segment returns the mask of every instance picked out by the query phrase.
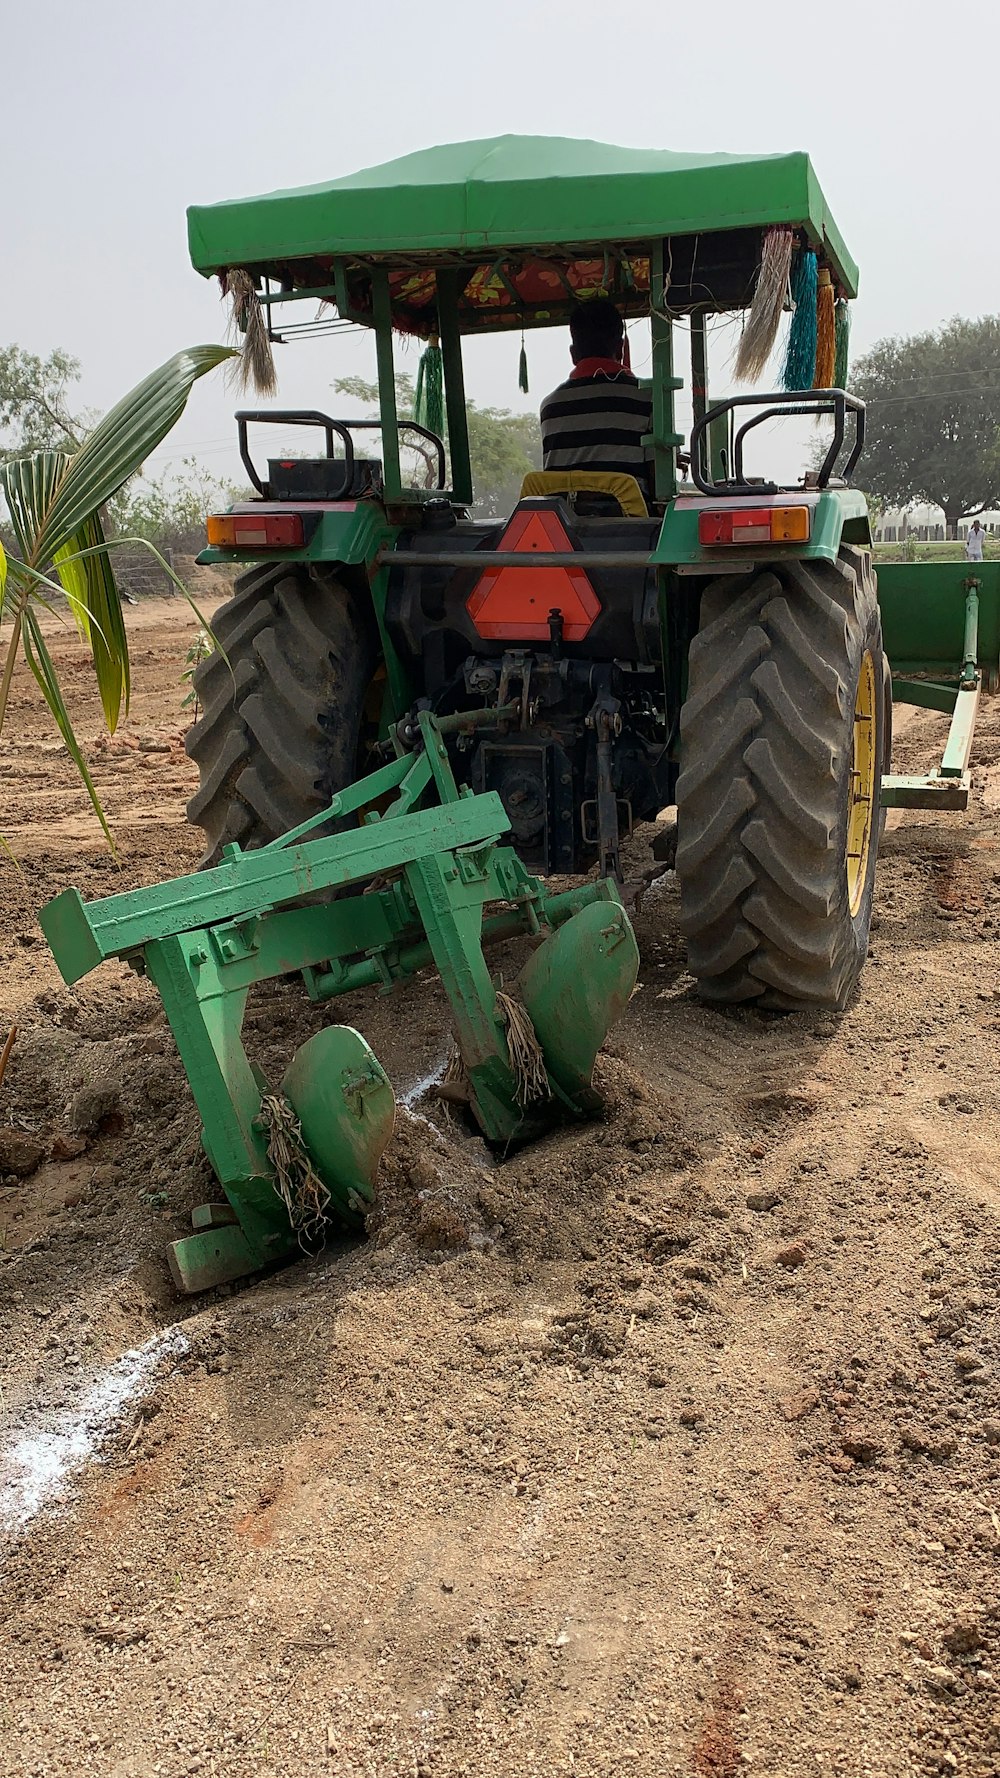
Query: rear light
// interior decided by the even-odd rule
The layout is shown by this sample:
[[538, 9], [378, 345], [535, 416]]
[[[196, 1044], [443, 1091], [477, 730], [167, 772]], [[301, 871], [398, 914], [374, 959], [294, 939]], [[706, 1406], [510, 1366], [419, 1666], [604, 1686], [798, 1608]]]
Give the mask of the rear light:
[[235, 514], [212, 515], [207, 518], [207, 541], [211, 547], [237, 549], [278, 548], [290, 549], [302, 547], [305, 539], [301, 514], [246, 514]]
[[808, 541], [810, 534], [810, 508], [806, 506], [754, 507], [700, 511], [698, 528], [699, 544], [706, 546], [745, 546], [771, 543]]

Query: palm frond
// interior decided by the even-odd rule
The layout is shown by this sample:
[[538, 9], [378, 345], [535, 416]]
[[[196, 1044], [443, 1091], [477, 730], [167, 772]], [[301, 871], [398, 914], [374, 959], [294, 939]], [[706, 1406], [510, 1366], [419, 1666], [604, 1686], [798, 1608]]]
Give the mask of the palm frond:
[[[88, 646], [91, 640], [91, 624], [88, 603], [89, 580], [86, 568], [78, 562], [74, 545], [75, 539], [55, 552], [54, 565], [57, 575], [79, 633]], [[37, 589], [33, 597], [38, 598]]]
[[[43, 508], [38, 502], [32, 507], [41, 520], [24, 555], [36, 565], [50, 559], [124, 484], [171, 429], [181, 415], [194, 381], [235, 354], [230, 347], [200, 346], [177, 353], [115, 405], [71, 458]], [[42, 453], [53, 458], [58, 453]]]
[[10, 687], [22, 637], [24, 608], [27, 602], [27, 595], [21, 589], [15, 604], [11, 634], [7, 644], [2, 672], [0, 676], [0, 730], [2, 730], [9, 698]]
[[[15, 557], [9, 564], [9, 579], [11, 586], [27, 582], [32, 604], [49, 612], [59, 621], [65, 623], [66, 619], [60, 609], [42, 595], [41, 588], [57, 596], [62, 595], [70, 608], [80, 634], [87, 638], [91, 621], [87, 612], [73, 609], [80, 604], [78, 597], [71, 585], [66, 585]], [[101, 547], [114, 547], [110, 544]]]
[[[84, 559], [100, 553], [110, 556], [115, 549], [126, 547], [146, 549], [185, 600], [193, 614], [211, 638], [213, 649], [230, 665], [228, 656], [221, 642], [215, 634], [208, 619], [203, 613], [182, 579], [177, 575], [161, 552], [146, 538], [139, 536], [128, 536], [106, 540], [100, 544], [79, 550], [74, 557], [63, 557], [63, 566], [77, 558]], [[38, 581], [44, 581], [45, 577], [38, 575]]]
[[120, 598], [99, 515], [93, 515], [65, 545], [55, 552], [54, 563], [81, 633], [90, 646], [108, 732], [115, 733], [122, 710], [127, 716], [130, 694], [130, 669], [128, 645]]
[[9, 513], [17, 544], [22, 556], [34, 559], [35, 542], [71, 460], [66, 452], [45, 450], [0, 464], [0, 485]]
[[[130, 677], [127, 636], [109, 552], [119, 540], [105, 539], [99, 510], [139, 468], [180, 417], [194, 381], [236, 354], [229, 347], [199, 346], [177, 353], [115, 405], [76, 452], [44, 450], [0, 465], [0, 485], [20, 554], [8, 564], [0, 547], [0, 616], [11, 617], [11, 630], [0, 671], [0, 731], [6, 717], [14, 668], [21, 647], [114, 852], [110, 830], [66, 707], [58, 677], [38, 622], [37, 607], [47, 605], [39, 589], [56, 590], [48, 568], [53, 565], [78, 627], [91, 650], [106, 723], [112, 733], [129, 701]], [[204, 623], [186, 590], [156, 550], [152, 551]]]
[[111, 832], [85, 757], [78, 741], [64, 700], [55, 669], [36, 616], [29, 606], [23, 612], [23, 636], [25, 656], [59, 730], [61, 736], [87, 792], [111, 850], [117, 860], [117, 853]]

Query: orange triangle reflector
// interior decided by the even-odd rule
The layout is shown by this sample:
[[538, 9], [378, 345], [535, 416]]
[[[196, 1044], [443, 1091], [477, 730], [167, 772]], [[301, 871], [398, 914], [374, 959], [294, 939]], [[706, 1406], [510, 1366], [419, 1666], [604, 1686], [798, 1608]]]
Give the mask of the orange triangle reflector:
[[[523, 566], [486, 569], [467, 600], [467, 608], [475, 629], [484, 639], [546, 641], [550, 639], [550, 613], [560, 611], [563, 622], [563, 639], [571, 643], [584, 640], [602, 608], [586, 573], [581, 569], [544, 566], [541, 561]], [[546, 552], [570, 552], [573, 546], [560, 519], [551, 509], [517, 510], [501, 537], [498, 549], [543, 558]]]

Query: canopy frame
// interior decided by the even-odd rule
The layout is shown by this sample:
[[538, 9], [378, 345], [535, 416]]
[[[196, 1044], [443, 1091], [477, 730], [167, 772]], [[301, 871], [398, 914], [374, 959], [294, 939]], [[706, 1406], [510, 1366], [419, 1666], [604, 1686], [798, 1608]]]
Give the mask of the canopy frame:
[[[453, 497], [466, 504], [472, 493], [460, 341], [466, 334], [565, 326], [577, 300], [609, 295], [626, 319], [647, 315], [651, 320], [654, 488], [659, 501], [676, 492], [675, 392], [683, 383], [674, 375], [672, 323], [680, 316], [691, 317], [692, 385], [696, 419], [707, 410], [705, 317], [746, 307], [751, 301], [766, 229], [790, 224], [830, 269], [839, 295], [854, 297], [858, 277], [806, 155], [682, 155], [547, 138], [502, 138], [433, 148], [324, 185], [189, 210], [191, 261], [206, 276], [240, 267], [254, 278], [271, 337], [331, 331], [352, 324], [375, 329], [386, 491], [389, 502], [421, 499], [421, 491], [401, 489], [393, 357], [393, 333], [441, 338]], [[285, 321], [286, 305], [312, 299], [332, 310], [309, 321]]]

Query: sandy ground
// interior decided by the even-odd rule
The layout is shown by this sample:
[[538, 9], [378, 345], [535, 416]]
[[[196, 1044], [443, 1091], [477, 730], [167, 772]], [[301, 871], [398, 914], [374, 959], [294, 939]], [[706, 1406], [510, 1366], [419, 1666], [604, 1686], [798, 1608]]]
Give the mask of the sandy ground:
[[[606, 1119], [552, 1137], [502, 1164], [425, 1099], [404, 1110], [385, 1161], [371, 1237], [247, 1286], [181, 1302], [170, 1288], [163, 1250], [209, 1187], [186, 1086], [153, 990], [116, 964], [65, 991], [34, 922], [37, 906], [71, 882], [90, 898], [193, 867], [200, 849], [182, 814], [194, 777], [182, 750], [181, 670], [193, 622], [179, 600], [130, 610], [137, 698], [123, 737], [103, 747], [89, 675], [70, 637], [55, 642], [122, 853], [115, 866], [23, 679], [0, 755], [0, 822], [23, 873], [3, 862], [3, 1016], [20, 1030], [0, 1099], [0, 1154], [43, 1157], [32, 1175], [0, 1182], [0, 1410], [0, 1771], [6, 1776], [424, 1778], [799, 1775], [995, 1774], [1000, 1764], [1000, 1390], [995, 1359], [1000, 1280], [998, 919], [1000, 716], [985, 704], [968, 816], [893, 816], [883, 846], [872, 957], [857, 1002], [840, 1018], [709, 1012], [693, 998], [670, 876], [648, 894], [637, 922], [642, 984], [598, 1064]], [[432, 976], [388, 999], [355, 997], [334, 1015], [361, 1025], [403, 1094], [447, 1053], [447, 1006]], [[288, 983], [251, 1001], [250, 1043], [275, 1073], [318, 1019]], [[941, 718], [922, 714], [899, 723], [896, 769], [916, 769], [940, 746]]]

